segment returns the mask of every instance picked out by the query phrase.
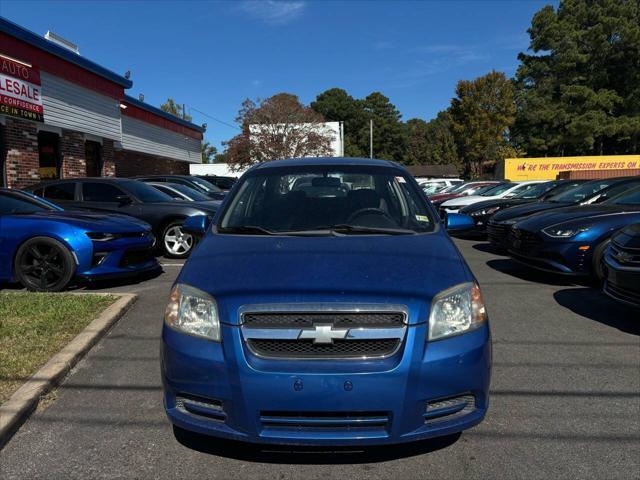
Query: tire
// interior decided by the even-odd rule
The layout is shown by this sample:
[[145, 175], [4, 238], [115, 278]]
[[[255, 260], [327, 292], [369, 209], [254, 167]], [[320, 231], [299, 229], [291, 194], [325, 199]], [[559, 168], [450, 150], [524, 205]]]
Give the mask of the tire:
[[592, 261], [592, 271], [593, 275], [598, 282], [604, 282], [606, 275], [606, 269], [604, 265], [604, 254], [610, 243], [610, 239], [607, 239], [596, 246], [594, 250]]
[[69, 283], [75, 275], [76, 266], [73, 255], [65, 245], [51, 237], [34, 237], [23, 243], [17, 251], [14, 262], [14, 270], [16, 279], [29, 291], [50, 292], [57, 292], [63, 290]]
[[182, 230], [183, 220], [176, 220], [167, 224], [163, 230], [161, 240], [161, 246], [164, 253], [167, 257], [176, 258], [185, 258], [189, 256], [195, 244], [195, 239], [191, 234], [187, 233]]

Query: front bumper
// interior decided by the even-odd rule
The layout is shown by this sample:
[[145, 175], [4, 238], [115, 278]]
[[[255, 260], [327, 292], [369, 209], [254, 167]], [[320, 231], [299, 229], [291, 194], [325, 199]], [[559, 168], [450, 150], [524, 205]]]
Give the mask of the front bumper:
[[92, 250], [87, 249], [85, 255], [79, 255], [79, 264], [76, 275], [86, 281], [112, 279], [133, 276], [160, 269], [159, 264], [153, 253], [155, 238], [150, 234], [144, 237], [130, 238], [124, 238], [108, 242], [93, 242]]
[[[238, 327], [223, 325], [223, 339], [220, 344], [192, 337], [164, 328], [161, 354], [165, 410], [171, 422], [181, 428], [207, 435], [257, 443], [316, 445], [369, 445], [408, 442], [460, 432], [481, 422], [487, 410], [491, 363], [491, 345], [488, 325], [470, 333], [430, 343], [425, 342], [426, 324], [409, 326], [403, 347], [394, 357], [381, 360], [267, 360], [254, 358], [243, 342]], [[427, 403], [460, 396], [474, 400], [461, 411], [436, 418], [426, 410]], [[191, 406], [185, 410], [185, 399]]]
[[604, 257], [607, 275], [603, 290], [607, 295], [620, 302], [636, 307], [640, 307], [640, 268], [622, 265], [608, 253]]
[[[526, 265], [542, 271], [574, 276], [585, 276], [591, 274], [592, 247], [584, 242], [578, 242], [566, 240], [544, 239], [537, 235], [529, 234], [526, 239], [513, 237], [510, 233], [506, 241], [507, 250], [513, 259]], [[588, 250], [580, 250], [579, 246], [589, 246]]]

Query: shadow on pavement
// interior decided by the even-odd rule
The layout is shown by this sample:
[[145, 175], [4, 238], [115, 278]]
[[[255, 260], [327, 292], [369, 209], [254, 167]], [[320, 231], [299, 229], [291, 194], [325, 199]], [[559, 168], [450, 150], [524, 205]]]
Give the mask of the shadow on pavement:
[[519, 279], [531, 282], [542, 283], [557, 286], [589, 285], [589, 279], [582, 279], [578, 277], [563, 276], [559, 274], [555, 275], [556, 274], [540, 271], [507, 258], [502, 259], [493, 259], [486, 262], [487, 266], [495, 270]]
[[425, 454], [451, 446], [461, 437], [460, 433], [434, 439], [391, 446], [359, 447], [318, 447], [262, 445], [219, 439], [187, 431], [174, 426], [174, 434], [177, 441], [186, 447], [200, 452], [250, 462], [280, 464], [352, 464], [374, 463], [399, 459]]
[[503, 249], [497, 247], [490, 243], [477, 243], [473, 245], [472, 244], [472, 248], [481, 252], [486, 253], [494, 254], [495, 255], [508, 256], [508, 253]]
[[562, 306], [581, 316], [617, 329], [623, 332], [635, 335], [640, 336], [640, 323], [637, 318], [640, 318], [640, 312], [637, 310], [618, 303], [608, 297], [603, 293], [590, 288], [574, 288], [555, 291], [554, 296], [557, 303]]

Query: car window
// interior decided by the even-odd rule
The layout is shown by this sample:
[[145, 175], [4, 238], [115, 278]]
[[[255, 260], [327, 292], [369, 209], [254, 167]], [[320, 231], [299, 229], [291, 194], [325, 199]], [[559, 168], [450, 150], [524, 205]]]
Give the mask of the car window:
[[108, 183], [88, 182], [84, 182], [82, 186], [83, 199], [86, 201], [103, 202], [118, 202], [118, 196], [126, 195], [124, 191]]
[[640, 180], [636, 182], [630, 182], [619, 185], [613, 186], [607, 189], [602, 191], [601, 194], [595, 201], [599, 203], [603, 202], [628, 192], [632, 190], [640, 184]]
[[51, 200], [55, 200], [72, 201], [75, 199], [75, 192], [76, 184], [73, 182], [69, 182], [67, 183], [56, 184], [50, 185], [46, 185], [44, 189], [44, 198]]
[[545, 183], [530, 184], [525, 186], [522, 190], [517, 192], [512, 198], [525, 199], [530, 199], [537, 198], [555, 186], [557, 182], [543, 182]]
[[500, 184], [489, 189], [485, 191], [480, 195], [484, 196], [496, 196], [501, 194], [513, 187], [516, 184], [509, 182], [508, 183]]
[[[191, 182], [204, 191], [208, 193], [211, 192], [221, 192], [222, 190], [217, 186], [207, 181], [200, 178], [195, 177], [191, 179], [189, 179], [189, 182]], [[179, 182], [182, 183], [184, 182]]]
[[616, 181], [612, 179], [606, 180], [600, 180], [593, 182], [587, 182], [565, 192], [551, 197], [548, 201], [555, 203], [572, 203], [579, 202], [595, 194], [601, 190], [613, 184]]
[[612, 198], [606, 202], [607, 204], [622, 205], [629, 205], [640, 206], [640, 187], [634, 187], [636, 188], [631, 188], [627, 191], [616, 196]]
[[174, 191], [178, 189], [173, 189], [168, 187], [164, 185], [155, 185], [154, 183], [153, 187], [158, 190], [162, 192], [175, 199], [180, 199], [181, 201], [184, 197], [181, 195], [176, 191]]
[[128, 181], [123, 187], [139, 200], [143, 202], [165, 202], [173, 200], [171, 196], [156, 189], [152, 186], [146, 183], [139, 181]]
[[0, 195], [0, 215], [21, 214], [27, 214], [45, 211], [52, 211], [55, 209], [35, 199], [16, 193], [1, 192]]
[[[425, 200], [408, 176], [398, 176], [398, 170], [365, 166], [323, 167], [319, 166], [311, 168], [307, 166], [258, 170], [242, 180], [219, 222], [219, 232], [246, 227], [265, 229], [272, 233], [285, 232], [290, 233], [309, 231], [328, 231], [337, 226], [344, 226], [375, 229], [394, 229], [409, 233], [430, 231], [434, 224]], [[358, 174], [358, 181], [354, 182], [354, 174]]]
[[[208, 201], [212, 199], [197, 190], [189, 186], [179, 184], [175, 184], [171, 186], [179, 192], [185, 195], [194, 201]], [[182, 198], [184, 197], [179, 197]]]

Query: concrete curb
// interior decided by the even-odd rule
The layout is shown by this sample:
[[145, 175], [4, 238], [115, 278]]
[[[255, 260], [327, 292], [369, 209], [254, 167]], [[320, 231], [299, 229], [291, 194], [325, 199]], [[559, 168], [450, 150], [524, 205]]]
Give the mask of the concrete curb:
[[111, 295], [119, 298], [110, 306], [106, 309], [81, 332], [55, 355], [14, 393], [5, 403], [0, 406], [0, 450], [12, 436], [27, 419], [36, 408], [41, 397], [56, 387], [65, 376], [79, 361], [125, 313], [138, 297], [134, 294], [123, 294], [109, 293], [103, 295]]

